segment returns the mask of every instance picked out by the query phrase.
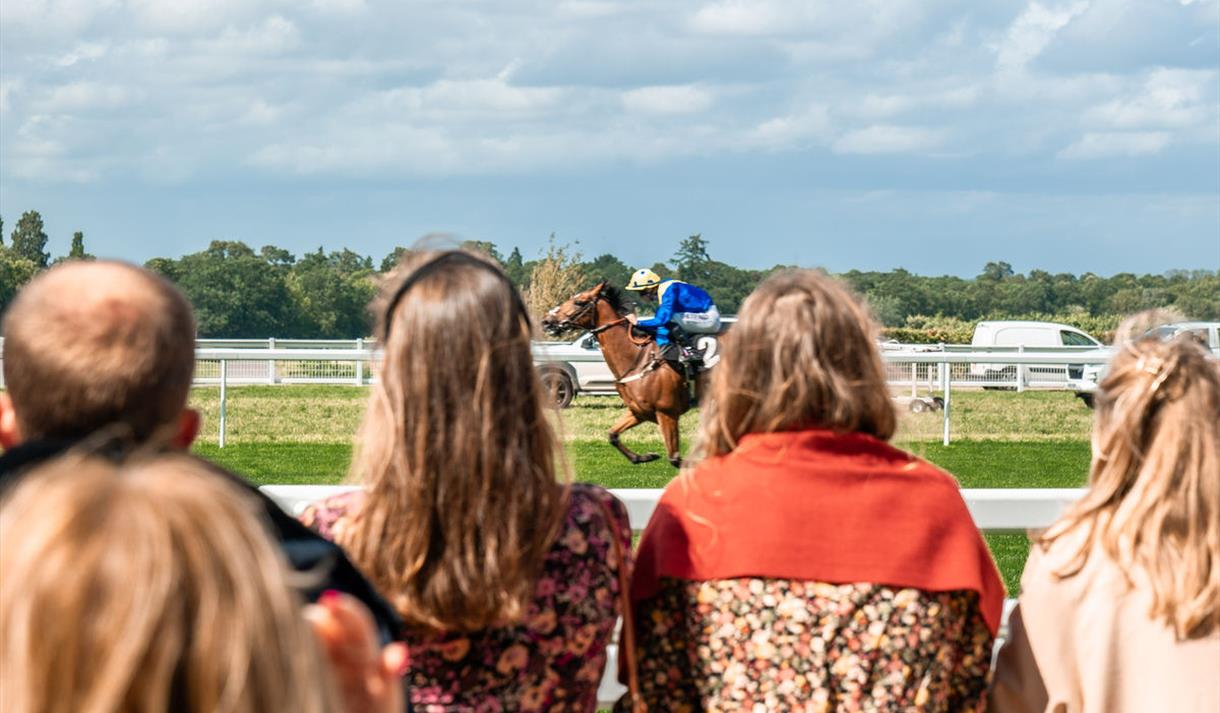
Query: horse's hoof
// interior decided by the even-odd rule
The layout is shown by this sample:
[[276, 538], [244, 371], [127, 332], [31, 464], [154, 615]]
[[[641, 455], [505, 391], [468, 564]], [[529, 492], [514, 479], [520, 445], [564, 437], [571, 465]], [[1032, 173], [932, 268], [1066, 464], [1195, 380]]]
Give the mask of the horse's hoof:
[[683, 461], [681, 457], [670, 457], [669, 461], [673, 467], [680, 469], [682, 466]]
[[659, 454], [648, 454], [640, 455], [633, 459], [633, 464], [641, 464], [655, 461], [660, 458]]

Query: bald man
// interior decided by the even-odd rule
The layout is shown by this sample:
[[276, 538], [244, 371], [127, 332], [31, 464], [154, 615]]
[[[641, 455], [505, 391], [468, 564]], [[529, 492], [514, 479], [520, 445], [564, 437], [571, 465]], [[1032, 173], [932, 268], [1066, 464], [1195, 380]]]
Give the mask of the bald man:
[[[0, 443], [6, 451], [0, 458], [0, 496], [30, 469], [71, 449], [97, 450], [118, 460], [133, 452], [189, 448], [197, 433], [201, 418], [187, 404], [195, 362], [195, 321], [186, 298], [168, 281], [142, 268], [111, 261], [65, 263], [40, 274], [20, 291], [4, 318], [3, 368], [7, 391], [0, 394]], [[312, 600], [328, 588], [347, 592], [362, 600], [373, 613], [384, 641], [401, 637], [401, 620], [350, 563], [340, 549], [303, 526], [245, 480], [212, 465], [215, 474], [239, 484], [261, 501], [269, 527], [295, 569], [310, 573], [311, 587], [303, 593]]]

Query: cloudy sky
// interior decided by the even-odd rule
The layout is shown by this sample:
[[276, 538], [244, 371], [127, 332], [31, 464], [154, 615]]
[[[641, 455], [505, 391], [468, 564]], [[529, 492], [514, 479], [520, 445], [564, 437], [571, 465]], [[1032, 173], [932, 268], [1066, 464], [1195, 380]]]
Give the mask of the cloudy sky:
[[535, 255], [552, 231], [590, 256], [611, 250], [632, 263], [667, 259], [682, 236], [701, 231], [715, 257], [747, 267], [782, 263], [974, 275], [987, 260], [1007, 260], [1020, 270], [1139, 272], [1220, 266], [1220, 0], [913, 0], [511, 1], [275, 0], [1, 0], [0, 5], [0, 212], [9, 231], [23, 209], [41, 210], [56, 254], [65, 251], [71, 231], [84, 229], [91, 252], [137, 260], [198, 250], [215, 238], [297, 250], [351, 248], [377, 257], [430, 231], [446, 231]]

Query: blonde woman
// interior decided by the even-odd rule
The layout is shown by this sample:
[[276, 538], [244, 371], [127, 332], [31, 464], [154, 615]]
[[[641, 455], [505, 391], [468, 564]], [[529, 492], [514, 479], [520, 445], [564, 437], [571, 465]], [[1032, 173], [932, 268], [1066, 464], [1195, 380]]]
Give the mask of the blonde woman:
[[406, 620], [412, 703], [427, 711], [594, 710], [608, 642], [616, 620], [619, 570], [614, 541], [628, 553], [630, 534], [625, 508], [606, 491], [593, 486], [561, 484], [557, 475], [558, 443], [544, 411], [545, 398], [532, 361], [530, 319], [517, 291], [496, 265], [468, 252], [413, 253], [388, 282], [374, 306], [383, 353], [362, 431], [355, 473], [364, 491], [328, 501], [304, 514], [304, 521], [338, 542]]
[[[403, 710], [400, 680], [382, 662], [371, 617], [354, 598], [332, 592], [308, 614], [323, 641], [316, 640], [297, 594], [289, 587], [287, 565], [260, 522], [261, 504], [188, 457], [172, 457], [119, 468], [103, 460], [69, 457], [43, 467], [6, 496], [0, 511], [0, 709], [8, 713], [215, 713], [260, 713], [271, 711], [389, 713]], [[330, 654], [334, 668], [328, 668], [323, 650]]]
[[989, 553], [950, 475], [888, 444], [896, 423], [870, 316], [837, 281], [812, 271], [789, 271], [770, 277], [747, 299], [723, 350], [696, 444], [696, 464], [667, 487], [641, 541], [632, 586], [640, 688], [650, 710], [899, 710], [956, 711], [977, 709], [983, 702], [990, 650], [1001, 614], [1004, 589]]
[[[1144, 335], [1120, 344], [1097, 396], [1093, 440], [1094, 453], [1088, 494], [1037, 540], [1023, 573], [1020, 603], [1010, 622], [1011, 635], [999, 657], [991, 699], [994, 711], [1060, 711], [1068, 713], [1143, 711], [1220, 711], [1220, 363], [1196, 340], [1185, 334], [1169, 341]], [[1140, 315], [1118, 332], [1143, 335], [1153, 320]]]

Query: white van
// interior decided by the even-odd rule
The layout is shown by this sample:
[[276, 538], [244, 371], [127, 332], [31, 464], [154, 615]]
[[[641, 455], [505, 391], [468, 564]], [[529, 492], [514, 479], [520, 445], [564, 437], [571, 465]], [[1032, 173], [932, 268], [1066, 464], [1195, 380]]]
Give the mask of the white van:
[[[1068, 346], [1081, 350], [1105, 348], [1099, 341], [1077, 328], [1059, 323], [1033, 321], [985, 321], [977, 324], [972, 339], [972, 347], [982, 350], [993, 347], [1012, 348], [1023, 348], [1030, 351], [1061, 349]], [[1060, 386], [1066, 383], [1073, 366], [1049, 365], [1028, 365], [1023, 367], [1023, 379], [1026, 384], [1036, 386]], [[971, 364], [970, 373], [973, 378], [991, 381], [1004, 381], [1016, 385], [1017, 366], [1009, 364]]]

